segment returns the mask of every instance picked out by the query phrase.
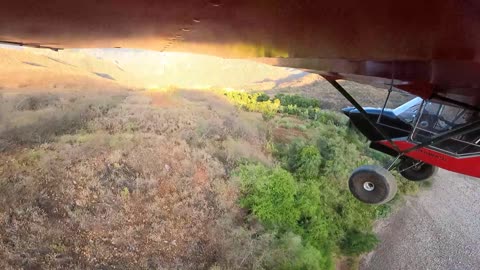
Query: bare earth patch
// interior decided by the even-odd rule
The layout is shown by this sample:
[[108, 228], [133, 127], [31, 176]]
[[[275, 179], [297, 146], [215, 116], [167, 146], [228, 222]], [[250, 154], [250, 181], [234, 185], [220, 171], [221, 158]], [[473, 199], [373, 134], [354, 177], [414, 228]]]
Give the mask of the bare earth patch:
[[377, 249], [364, 257], [360, 269], [473, 269], [477, 269], [480, 264], [480, 222], [477, 218], [480, 214], [480, 208], [478, 203], [480, 199], [480, 183], [476, 179], [441, 170], [434, 181], [431, 189], [422, 192], [416, 197], [407, 198], [405, 206], [387, 219], [377, 223], [376, 230], [381, 241]]

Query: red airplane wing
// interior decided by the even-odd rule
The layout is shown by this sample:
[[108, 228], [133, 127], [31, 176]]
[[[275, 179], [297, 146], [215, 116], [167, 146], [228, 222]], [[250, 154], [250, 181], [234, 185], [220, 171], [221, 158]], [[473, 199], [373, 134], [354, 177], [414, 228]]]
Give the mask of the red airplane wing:
[[434, 98], [478, 107], [480, 103], [480, 20], [480, 2], [466, 0], [423, 1], [413, 0], [367, 0], [363, 1], [349, 0], [327, 1], [303, 0], [245, 0], [241, 1], [195, 0], [93, 0], [57, 1], [18, 0], [0, 2], [0, 39], [18, 41], [27, 44], [47, 44], [54, 41], [57, 47], [130, 47], [151, 49], [163, 51], [187, 51], [236, 58], [251, 58], [272, 64], [306, 69], [336, 78], [363, 80], [373, 84], [393, 84], [400, 88], [425, 98]]

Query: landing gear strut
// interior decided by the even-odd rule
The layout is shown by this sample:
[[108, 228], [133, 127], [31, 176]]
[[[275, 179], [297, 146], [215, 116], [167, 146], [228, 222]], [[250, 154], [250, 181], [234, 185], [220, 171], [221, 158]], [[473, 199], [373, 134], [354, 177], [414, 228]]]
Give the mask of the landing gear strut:
[[398, 166], [399, 171], [402, 176], [411, 181], [423, 181], [428, 179], [435, 175], [438, 170], [439, 169], [435, 166], [408, 158], [402, 160]]
[[[363, 202], [369, 204], [383, 204], [388, 202], [393, 199], [397, 191], [397, 186], [395, 178], [389, 171], [391, 166], [386, 169], [380, 166], [374, 165], [366, 165], [358, 168], [353, 172], [349, 179], [349, 189], [354, 197]], [[369, 117], [366, 112], [354, 98], [337, 82], [333, 79], [326, 77], [324, 78], [345, 97], [362, 115], [369, 124], [384, 138], [389, 141], [398, 154], [400, 151], [396, 145]]]

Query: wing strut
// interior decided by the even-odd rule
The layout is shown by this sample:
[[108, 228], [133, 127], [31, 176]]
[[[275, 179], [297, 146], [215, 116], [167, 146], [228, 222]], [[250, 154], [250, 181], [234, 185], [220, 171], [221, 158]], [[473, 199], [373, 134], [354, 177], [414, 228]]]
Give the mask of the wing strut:
[[383, 138], [389, 142], [397, 153], [401, 153], [400, 149], [398, 147], [392, 140], [388, 135], [386, 135], [384, 131], [369, 118], [367, 113], [359, 103], [340, 85], [337, 81], [326, 76], [323, 77], [346, 98], [361, 114], [365, 119]]

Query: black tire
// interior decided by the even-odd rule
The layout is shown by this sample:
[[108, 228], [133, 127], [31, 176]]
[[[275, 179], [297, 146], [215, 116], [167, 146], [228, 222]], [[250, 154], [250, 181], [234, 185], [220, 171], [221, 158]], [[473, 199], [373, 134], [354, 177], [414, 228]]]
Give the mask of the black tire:
[[405, 178], [411, 181], [423, 181], [428, 179], [435, 175], [438, 170], [439, 169], [435, 166], [428, 164], [424, 163], [420, 165], [412, 167], [414, 164], [418, 162], [418, 161], [411, 159], [407, 159], [402, 161], [399, 165], [398, 169], [401, 175]]
[[349, 181], [349, 188], [353, 196], [364, 203], [371, 204], [383, 204], [393, 199], [397, 191], [397, 185], [394, 176], [389, 171], [382, 167], [374, 165], [366, 165], [358, 168], [351, 174]]

